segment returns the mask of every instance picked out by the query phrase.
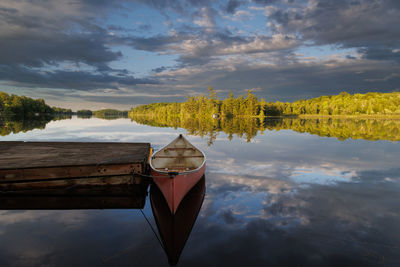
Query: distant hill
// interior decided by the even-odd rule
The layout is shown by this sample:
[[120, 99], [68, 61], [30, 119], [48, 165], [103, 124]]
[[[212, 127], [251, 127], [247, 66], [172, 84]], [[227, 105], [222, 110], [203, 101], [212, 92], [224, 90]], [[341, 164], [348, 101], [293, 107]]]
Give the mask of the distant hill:
[[4, 92], [0, 92], [0, 116], [4, 116], [8, 117], [10, 116], [22, 118], [29, 117], [27, 118], [48, 115], [75, 115], [89, 117], [93, 115], [97, 117], [127, 116], [129, 111], [121, 111], [113, 109], [105, 109], [93, 111], [86, 109], [78, 110], [77, 112], [73, 112], [71, 109], [67, 109], [58, 107], [51, 107], [45, 103], [44, 99], [35, 99], [24, 96], [10, 95]]
[[126, 116], [128, 115], [128, 111], [123, 111], [112, 109], [103, 109], [101, 110], [93, 111], [93, 115], [97, 117], [117, 116]]

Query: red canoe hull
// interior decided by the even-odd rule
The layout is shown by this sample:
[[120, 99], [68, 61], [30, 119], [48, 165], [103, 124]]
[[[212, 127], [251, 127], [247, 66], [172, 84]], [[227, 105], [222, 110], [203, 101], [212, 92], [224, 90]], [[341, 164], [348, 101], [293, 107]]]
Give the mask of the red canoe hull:
[[162, 193], [169, 207], [172, 214], [175, 214], [176, 210], [178, 209], [179, 205], [186, 194], [197, 184], [200, 179], [204, 174], [206, 167], [205, 163], [201, 168], [194, 172], [179, 174], [171, 179], [167, 174], [158, 172], [152, 168], [151, 172], [154, 182], [158, 187]]

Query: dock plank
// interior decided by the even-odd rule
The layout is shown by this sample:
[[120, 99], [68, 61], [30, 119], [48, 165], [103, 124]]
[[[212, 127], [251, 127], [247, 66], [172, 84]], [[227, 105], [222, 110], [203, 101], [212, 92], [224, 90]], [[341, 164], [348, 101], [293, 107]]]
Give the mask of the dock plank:
[[150, 143], [100, 143], [78, 142], [0, 142], [0, 169], [14, 169], [42, 167], [76, 166], [109, 164], [142, 163], [147, 159], [150, 147]]
[[94, 143], [72, 142], [0, 142], [0, 184], [11, 183], [31, 182], [37, 180], [68, 178], [120, 175], [125, 175], [145, 172], [147, 162], [150, 152], [150, 143]]

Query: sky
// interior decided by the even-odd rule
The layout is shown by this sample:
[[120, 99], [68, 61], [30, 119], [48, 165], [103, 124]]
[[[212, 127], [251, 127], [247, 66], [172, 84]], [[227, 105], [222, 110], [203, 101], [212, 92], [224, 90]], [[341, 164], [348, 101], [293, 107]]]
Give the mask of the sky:
[[250, 88], [257, 97], [270, 101], [289, 101], [339, 93], [343, 91], [354, 93], [400, 91], [400, 0], [235, 0], [220, 1], [202, 0], [1, 0], [0, 5], [0, 91], [37, 98], [44, 98], [48, 104], [75, 109], [88, 108], [92, 109], [107, 108], [127, 109], [136, 105], [157, 102], [183, 101], [189, 96], [207, 94], [209, 85], [216, 90], [218, 97], [223, 99], [232, 91], [236, 96], [245, 94]]

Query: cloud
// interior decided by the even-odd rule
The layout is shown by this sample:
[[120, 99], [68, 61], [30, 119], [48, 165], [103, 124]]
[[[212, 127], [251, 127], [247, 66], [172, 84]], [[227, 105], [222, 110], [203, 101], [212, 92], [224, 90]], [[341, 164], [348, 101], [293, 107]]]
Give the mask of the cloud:
[[0, 9], [0, 64], [21, 64], [27, 66], [39, 67], [48, 64], [56, 65], [59, 61], [65, 61], [82, 62], [91, 65], [101, 65], [117, 59], [121, 57], [121, 53], [112, 51], [105, 45], [106, 37], [104, 34], [104, 30], [91, 23], [86, 13], [78, 10], [81, 5], [70, 5], [66, 4], [61, 1], [53, 1], [47, 4], [42, 1], [34, 2], [36, 3], [8, 1], [7, 0], [1, 4], [10, 7]]
[[5, 65], [0, 65], [0, 80], [4, 81], [8, 84], [26, 87], [36, 87], [83, 90], [104, 89], [110, 88], [113, 89], [117, 89], [121, 86], [133, 86], [139, 84], [155, 84], [159, 81], [144, 78], [142, 79], [138, 79], [122, 71], [115, 74], [97, 72], [81, 71], [66, 71], [62, 70], [48, 71], [40, 71], [22, 66], [17, 66], [13, 65], [9, 66]]
[[0, 42], [0, 65], [5, 65], [20, 64], [33, 67], [41, 67], [46, 64], [51, 65], [56, 65], [60, 62], [67, 61], [78, 63], [80, 62], [97, 67], [107, 64], [107, 63], [121, 58], [122, 54], [118, 52], [111, 51], [105, 44], [104, 36], [99, 34], [76, 34], [72, 35], [59, 33], [52, 33], [51, 35], [39, 34], [32, 35], [28, 33], [18, 38], [6, 38]]
[[217, 89], [226, 88], [230, 89], [237, 94], [242, 94], [242, 88], [261, 88], [256, 96], [263, 97], [269, 101], [292, 101], [297, 99], [314, 97], [326, 94], [335, 94], [345, 91], [352, 93], [373, 91], [390, 92], [399, 87], [400, 77], [392, 74], [400, 72], [400, 66], [389, 63], [383, 63], [372, 60], [359, 60], [343, 58], [322, 60], [311, 62], [299, 62], [296, 57], [283, 58], [281, 53], [254, 53], [254, 59], [248, 55], [225, 57], [224, 59], [212, 60], [202, 65], [185, 66], [174, 70], [165, 71], [157, 74], [160, 79], [172, 77], [177, 81], [171, 84], [179, 83], [181, 85], [194, 85], [198, 88], [206, 88], [210, 85]]
[[227, 4], [226, 5], [225, 10], [227, 13], [234, 14], [236, 10], [239, 6], [243, 4], [242, 1], [234, 0], [229, 0]]
[[232, 19], [235, 21], [240, 21], [244, 22], [247, 21], [253, 17], [253, 15], [250, 11], [244, 10], [239, 10], [235, 12], [234, 15]]
[[[69, 4], [63, 1], [37, 1], [33, 2], [21, 1], [6, 1], [0, 4], [9, 8], [0, 8], [0, 80], [10, 85], [30, 87], [63, 88], [72, 88], [82, 90], [88, 90], [100, 88], [114, 87], [118, 84], [131, 84], [144, 83], [145, 79], [136, 79], [122, 70], [115, 70], [108, 66], [110, 62], [121, 59], [122, 53], [111, 49], [109, 45], [109, 36], [106, 30], [92, 22], [92, 15], [102, 7], [90, 9], [84, 1], [78, 1]], [[66, 64], [72, 66], [72, 72], [64, 69]]]
[[130, 46], [138, 50], [142, 50], [146, 51], [163, 53], [171, 50], [171, 45], [178, 44], [183, 41], [191, 38], [191, 36], [184, 33], [174, 33], [169, 35], [158, 35], [149, 37], [129, 36], [116, 38], [112, 41], [118, 44], [122, 44]]
[[362, 54], [364, 58], [368, 59], [377, 60], [383, 60], [392, 61], [398, 63], [400, 63], [400, 52], [397, 48], [393, 48], [382, 46], [371, 46], [373, 47], [369, 46], [368, 47], [364, 47], [359, 49], [358, 51]]
[[338, 1], [316, 0], [311, 1], [299, 1], [289, 7], [276, 5], [270, 6], [267, 10], [267, 14], [268, 18], [273, 20], [272, 27], [275, 31], [282, 32], [295, 33], [301, 35], [304, 40], [308, 40], [318, 44], [337, 44], [346, 47], [361, 47], [373, 44], [381, 44], [389, 46], [398, 46], [400, 39], [400, 30], [397, 26], [400, 13], [398, 2], [394, 1], [369, 1], [365, 0], [355, 1], [342, 0]]
[[215, 32], [217, 24], [216, 23], [216, 17], [218, 13], [214, 8], [210, 7], [202, 7], [201, 9], [197, 11], [192, 14], [193, 19], [193, 23], [200, 27], [206, 32]]

